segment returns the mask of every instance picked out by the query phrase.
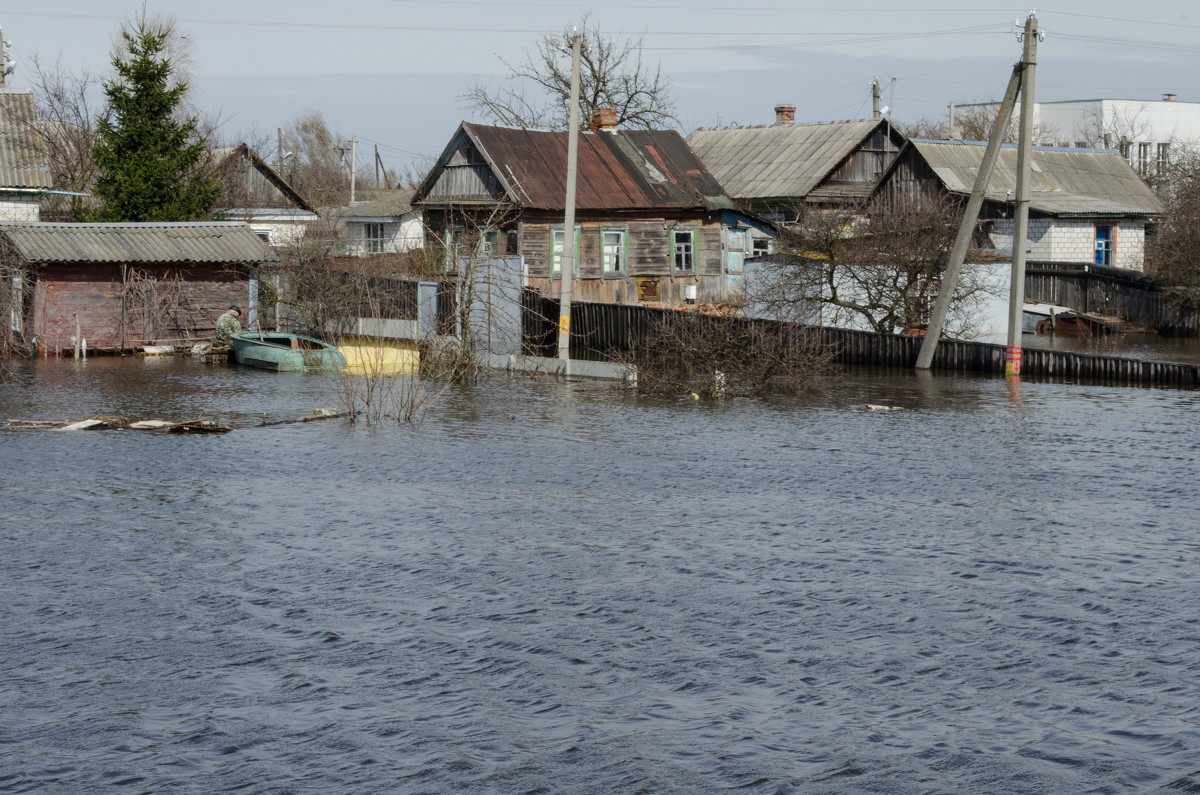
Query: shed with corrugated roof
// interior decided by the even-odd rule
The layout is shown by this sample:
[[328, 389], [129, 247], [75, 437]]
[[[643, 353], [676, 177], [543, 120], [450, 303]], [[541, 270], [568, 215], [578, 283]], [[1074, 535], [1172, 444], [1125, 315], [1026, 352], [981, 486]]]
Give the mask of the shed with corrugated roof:
[[278, 262], [278, 256], [245, 222], [207, 222], [203, 223], [172, 223], [0, 224], [0, 256], [7, 272], [14, 274], [10, 313], [13, 330], [41, 351], [51, 355], [70, 349], [77, 325], [91, 350], [119, 352], [151, 345], [188, 345], [211, 338], [217, 317], [233, 303], [246, 310], [242, 315], [253, 322], [258, 308], [258, 268]]

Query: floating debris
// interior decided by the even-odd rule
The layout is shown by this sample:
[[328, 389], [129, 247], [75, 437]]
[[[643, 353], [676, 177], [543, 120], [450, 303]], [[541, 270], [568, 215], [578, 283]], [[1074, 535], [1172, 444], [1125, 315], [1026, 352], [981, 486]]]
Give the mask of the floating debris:
[[162, 420], [141, 420], [130, 424], [128, 428], [132, 430], [155, 430], [172, 427], [173, 423]]
[[205, 418], [178, 423], [170, 425], [168, 429], [169, 433], [184, 434], [211, 433], [226, 433], [234, 430], [231, 426], [220, 424], [212, 420]]
[[900, 407], [877, 404], [867, 404], [865, 408], [869, 411], [885, 411], [900, 410]]

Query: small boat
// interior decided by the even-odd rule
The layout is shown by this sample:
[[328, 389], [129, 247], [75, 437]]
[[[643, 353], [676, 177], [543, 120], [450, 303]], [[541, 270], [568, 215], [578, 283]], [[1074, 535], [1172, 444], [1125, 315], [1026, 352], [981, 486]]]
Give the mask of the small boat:
[[232, 360], [239, 364], [277, 371], [302, 371], [314, 369], [338, 369], [346, 367], [346, 360], [334, 345], [315, 338], [296, 334], [274, 332], [270, 333], [245, 332], [232, 335]]

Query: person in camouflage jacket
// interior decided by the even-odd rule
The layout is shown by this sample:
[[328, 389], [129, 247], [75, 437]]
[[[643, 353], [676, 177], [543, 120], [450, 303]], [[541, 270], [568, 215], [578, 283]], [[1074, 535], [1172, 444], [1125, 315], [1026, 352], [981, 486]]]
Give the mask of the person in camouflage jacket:
[[235, 304], [219, 317], [216, 323], [213, 346], [213, 350], [229, 350], [232, 345], [232, 335], [241, 332], [240, 315], [240, 310]]

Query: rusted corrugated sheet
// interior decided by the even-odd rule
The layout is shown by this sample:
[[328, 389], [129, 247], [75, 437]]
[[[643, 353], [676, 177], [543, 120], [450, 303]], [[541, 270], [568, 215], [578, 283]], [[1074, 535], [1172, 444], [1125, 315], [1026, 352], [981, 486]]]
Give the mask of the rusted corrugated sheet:
[[191, 263], [246, 264], [278, 261], [278, 255], [243, 222], [213, 222], [209, 223], [110, 223], [64, 224], [45, 223], [0, 225], [0, 233], [14, 245], [22, 257], [29, 263]]
[[[733, 202], [676, 131], [603, 131], [579, 135], [576, 206], [580, 210], [710, 209], [733, 209]], [[525, 208], [555, 211], [565, 210], [566, 173], [568, 134], [563, 132], [537, 131], [464, 123], [462, 127], [486, 160], [493, 173], [507, 186], [511, 200]], [[439, 172], [436, 168], [430, 179], [435, 180]]]
[[693, 131], [686, 141], [728, 193], [739, 199], [804, 198], [827, 176], [869, 138], [873, 132], [886, 122], [875, 120], [862, 120], [831, 123]]
[[[1046, 147], [1033, 147], [1031, 162], [1030, 208], [1052, 215], [1142, 216], [1158, 214], [1164, 211], [1161, 201], [1120, 154], [1112, 150]], [[949, 141], [913, 139], [911, 145], [950, 192], [970, 194], [987, 145], [982, 142]], [[1011, 202], [1015, 198], [1018, 148], [1014, 145], [1003, 145], [988, 186], [987, 197], [990, 201]]]
[[36, 127], [36, 114], [32, 94], [27, 91], [0, 90], [0, 188], [39, 189], [48, 189], [53, 186], [43, 139]]

